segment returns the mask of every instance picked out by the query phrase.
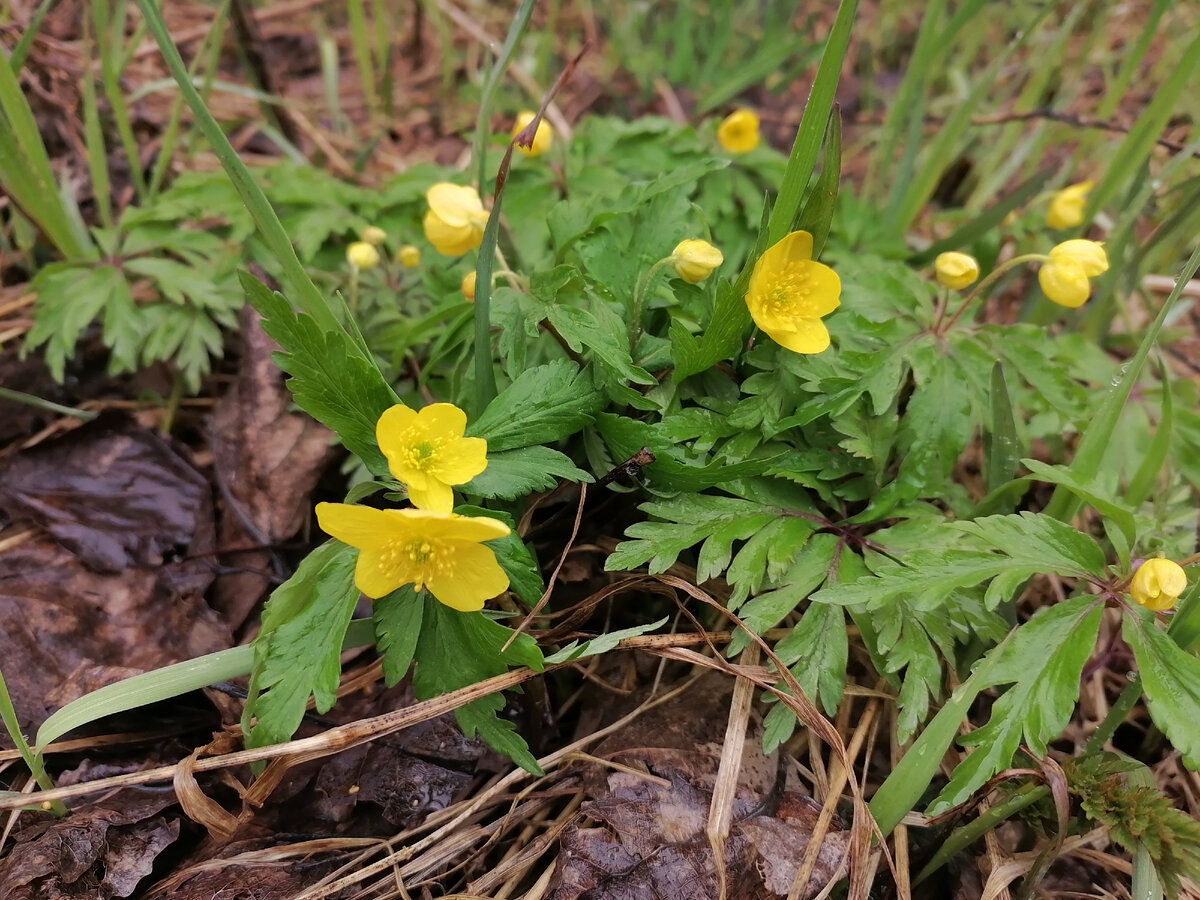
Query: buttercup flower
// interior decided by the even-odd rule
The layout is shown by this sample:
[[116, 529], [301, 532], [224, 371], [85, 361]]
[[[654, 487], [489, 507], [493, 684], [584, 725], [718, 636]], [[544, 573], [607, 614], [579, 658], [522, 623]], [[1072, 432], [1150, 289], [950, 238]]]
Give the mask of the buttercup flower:
[[1108, 270], [1108, 260], [1102, 245], [1094, 241], [1075, 239], [1058, 244], [1050, 252], [1047, 260], [1041, 267], [1038, 274], [1039, 283], [1047, 297], [1056, 304], [1071, 308], [1077, 308], [1085, 302], [1090, 294], [1089, 278], [1099, 275]]
[[[544, 119], [538, 123], [531, 146], [527, 148], [520, 143], [516, 144], [516, 149], [527, 157], [535, 157], [549, 150], [553, 143], [554, 133], [552, 127]], [[517, 116], [511, 136], [515, 138], [517, 134], [530, 124], [537, 114], [531, 111], [522, 111]]]
[[698, 283], [706, 278], [723, 263], [724, 258], [721, 251], [704, 240], [690, 239], [681, 242], [675, 247], [671, 257], [675, 270], [682, 279], [693, 284]]
[[331, 536], [360, 550], [354, 578], [359, 591], [376, 600], [411, 582], [417, 591], [426, 587], [440, 603], [464, 612], [479, 610], [485, 601], [507, 590], [510, 581], [496, 559], [494, 551], [482, 542], [507, 535], [511, 530], [501, 521], [484, 517], [466, 517], [447, 512], [417, 509], [383, 510], [349, 504], [319, 503], [315, 508], [320, 527]]
[[361, 240], [369, 244], [377, 246], [383, 244], [387, 238], [387, 234], [383, 229], [376, 226], [368, 226], [361, 231]]
[[756, 325], [779, 344], [794, 352], [812, 354], [825, 350], [830, 344], [829, 332], [820, 319], [840, 306], [840, 279], [832, 269], [812, 259], [812, 235], [804, 231], [796, 231], [789, 234], [762, 254], [753, 268], [746, 298], [747, 306]]
[[426, 237], [439, 253], [450, 256], [459, 256], [480, 245], [488, 215], [477, 192], [473, 188], [447, 183], [438, 183], [429, 188], [426, 195], [430, 208], [426, 214], [423, 223]]
[[475, 299], [475, 293], [477, 273], [474, 270], [465, 275], [462, 280], [461, 287], [463, 295], [468, 301], [473, 303]]
[[1187, 587], [1187, 577], [1183, 568], [1171, 560], [1156, 558], [1146, 560], [1134, 573], [1129, 589], [1130, 594], [1136, 602], [1154, 611], [1168, 610], [1174, 605], [1179, 596]]
[[1051, 200], [1047, 210], [1046, 221], [1050, 228], [1059, 230], [1077, 227], [1082, 223], [1088, 195], [1094, 184], [1091, 180], [1069, 186], [1055, 193]]
[[421, 253], [419, 248], [413, 245], [404, 245], [396, 252], [396, 259], [404, 268], [411, 269], [419, 266], [421, 258]]
[[487, 443], [483, 438], [463, 437], [467, 421], [465, 412], [452, 404], [436, 402], [417, 411], [401, 404], [393, 405], [381, 415], [376, 428], [377, 441], [393, 475], [406, 485], [411, 502], [422, 509], [449, 514], [453, 507], [452, 485], [465, 484], [487, 467]]
[[738, 109], [725, 118], [720, 124], [717, 131], [717, 140], [721, 147], [728, 152], [736, 154], [748, 153], [756, 148], [759, 142], [759, 117], [750, 109]]
[[978, 263], [975, 258], [967, 254], [959, 252], [947, 252], [938, 255], [935, 260], [935, 274], [939, 283], [953, 290], [960, 290], [967, 287], [978, 279], [980, 271]]
[[365, 271], [376, 267], [380, 261], [380, 254], [374, 245], [364, 241], [351, 243], [348, 247], [346, 252], [347, 260], [351, 266], [358, 270]]

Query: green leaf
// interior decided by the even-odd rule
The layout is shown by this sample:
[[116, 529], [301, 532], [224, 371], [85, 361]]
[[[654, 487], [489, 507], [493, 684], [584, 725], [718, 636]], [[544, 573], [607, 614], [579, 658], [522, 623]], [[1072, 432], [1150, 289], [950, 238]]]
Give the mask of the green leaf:
[[464, 493], [481, 497], [511, 500], [526, 496], [534, 492], [556, 487], [560, 478], [575, 482], [593, 482], [592, 476], [576, 467], [568, 456], [558, 451], [542, 446], [534, 446], [489, 454], [485, 471], [460, 488]]
[[[527, 666], [541, 672], [544, 666], [542, 655], [534, 640], [527, 634], [520, 634], [505, 652], [501, 650], [514, 633], [488, 618], [481, 612], [463, 613], [444, 606], [425, 593], [424, 619], [415, 654], [417, 662], [414, 678], [414, 690], [418, 698], [423, 700], [469, 686], [506, 672], [509, 666]], [[511, 722], [496, 718], [496, 714], [504, 708], [504, 697], [499, 694], [493, 694], [457, 708], [454, 713], [468, 740], [477, 734], [496, 750], [507, 755], [523, 768], [534, 774], [542, 774], [535, 759]]]
[[830, 114], [822, 155], [822, 168], [803, 208], [791, 230], [806, 230], [813, 236], [812, 259], [818, 259], [825, 245], [836, 208], [841, 171], [842, 135], [840, 110], [835, 103]]
[[377, 647], [382, 656], [382, 666], [386, 684], [390, 687], [400, 681], [406, 674], [413, 660], [423, 621], [424, 602], [414, 588], [410, 583], [374, 601], [372, 615], [377, 637]]
[[1200, 694], [1200, 659], [1180, 647], [1173, 638], [1158, 628], [1154, 617], [1149, 611], [1138, 608], [1128, 612], [1124, 619], [1123, 636], [1133, 650], [1143, 687], [1154, 722], [1170, 739], [1174, 747], [1182, 754], [1187, 765], [1194, 771], [1200, 768]]
[[990, 416], [985, 457], [985, 484], [988, 491], [993, 491], [1014, 478], [1020, 454], [1020, 445], [1010, 397], [1004, 375], [1003, 363], [997, 359], [991, 371]]
[[655, 622], [624, 629], [607, 634], [601, 635], [583, 642], [573, 641], [545, 660], [546, 664], [558, 664], [578, 660], [589, 656], [600, 655], [613, 649], [623, 640], [651, 632], [666, 624], [670, 618], [663, 618]]
[[468, 426], [467, 435], [487, 439], [489, 452], [497, 452], [553, 442], [571, 435], [594, 421], [595, 415], [604, 404], [604, 397], [593, 386], [589, 377], [569, 361], [559, 360], [526, 371], [491, 401], [481, 416]]
[[335, 431], [346, 447], [361, 459], [374, 475], [385, 477], [389, 474], [386, 462], [376, 443], [375, 428], [380, 415], [399, 400], [374, 363], [364, 358], [345, 331], [322, 331], [309, 314], [294, 312], [282, 294], [271, 291], [251, 275], [243, 272], [239, 274], [249, 301], [263, 317], [262, 329], [280, 345], [283, 351], [276, 354], [276, 361], [291, 377], [287, 383], [298, 405], [316, 419]]
[[254, 641], [254, 668], [250, 682], [250, 694], [241, 717], [248, 747], [259, 747], [288, 741], [298, 727], [311, 695], [319, 713], [327, 712], [335, 701], [341, 671], [340, 656], [342, 641], [359, 594], [353, 579], [357, 550], [337, 541], [329, 541], [308, 555], [291, 578], [273, 592], [263, 611], [261, 629]]
[[1129, 506], [1137, 507], [1148, 498], [1156, 483], [1163, 466], [1170, 453], [1174, 426], [1174, 409], [1169, 371], [1165, 363], [1160, 363], [1159, 371], [1162, 396], [1159, 423], [1154, 436], [1136, 472], [1130, 481], [1125, 498]]
[[[819, 523], [801, 517], [783, 516], [773, 521], [749, 538], [734, 558], [726, 573], [726, 578], [734, 589], [729, 604], [730, 610], [736, 610], [749, 595], [762, 589], [765, 583], [778, 583], [788, 572], [786, 580], [790, 584], [796, 576], [788, 571], [792, 563], [802, 551], [805, 559], [810, 555], [806, 549], [809, 536], [819, 527]], [[835, 537], [831, 535], [820, 535], [823, 544], [823, 539]]]
[[1118, 500], [1105, 496], [1103, 489], [1093, 483], [1086, 483], [1067, 466], [1052, 466], [1034, 459], [1022, 459], [1021, 461], [1033, 474], [1028, 477], [1041, 481], [1061, 486], [1091, 506], [1118, 526], [1128, 542], [1132, 544], [1136, 539], [1137, 531], [1132, 511]]
[[[796, 548], [796, 560], [778, 580], [774, 588], [756, 596], [741, 607], [739, 613], [744, 625], [753, 633], [761, 635], [778, 624], [799, 607], [800, 603], [825, 581], [835, 560], [840, 542], [836, 535], [823, 533], [814, 536]], [[800, 656], [792, 655], [791, 644], [792, 636], [781, 640], [775, 651], [787, 665], [795, 662]], [[733, 638], [726, 655], [733, 656], [750, 643], [749, 635], [739, 631]]]
[[833, 715], [841, 701], [845, 686], [848, 651], [848, 643], [844, 611], [834, 606], [814, 604], [807, 609], [790, 635], [781, 640], [774, 650], [784, 663], [790, 665], [790, 671], [805, 692], [814, 703], [820, 703], [827, 714]]
[[950, 782], [930, 807], [929, 813], [934, 815], [966, 800], [992, 776], [1010, 765], [1020, 743], [1026, 743], [1035, 757], [1045, 756], [1047, 742], [1059, 736], [1070, 718], [1077, 700], [1082, 667], [1093, 651], [1104, 606], [1093, 596], [1080, 596], [1043, 609], [1013, 633], [1012, 639], [1000, 645], [981, 662], [981, 689], [1010, 683], [1014, 685], [994, 704], [989, 722], [960, 741], [975, 748], [956, 769]]

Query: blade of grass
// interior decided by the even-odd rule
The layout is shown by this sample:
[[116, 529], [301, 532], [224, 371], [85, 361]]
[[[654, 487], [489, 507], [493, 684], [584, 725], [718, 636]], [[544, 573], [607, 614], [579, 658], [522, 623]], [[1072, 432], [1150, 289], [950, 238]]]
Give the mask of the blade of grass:
[[990, 398], [991, 402], [990, 444], [985, 462], [985, 484], [988, 491], [993, 491], [1014, 478], [1022, 455], [1013, 409], [1004, 374], [1003, 364], [997, 359], [992, 369]]
[[1133, 46], [1125, 45], [1120, 53], [1121, 65], [1116, 75], [1105, 88], [1095, 114], [1098, 119], [1105, 120], [1110, 119], [1118, 109], [1149, 48], [1153, 36], [1163, 15], [1172, 4], [1172, 0], [1157, 0]]
[[[44, 791], [54, 788], [54, 783], [45, 769], [41, 756], [30, 748], [21, 730], [13, 704], [2, 673], [0, 671], [0, 719], [18, 751], [37, 783]], [[65, 805], [60, 801], [55, 801], [49, 809], [57, 815], [65, 815], [67, 811]]]
[[132, 128], [130, 113], [120, 81], [123, 70], [121, 63], [124, 47], [124, 34], [126, 19], [126, 3], [118, 2], [115, 10], [110, 14], [107, 0], [93, 0], [92, 7], [94, 28], [100, 60], [101, 82], [123, 150], [127, 158], [130, 175], [137, 197], [141, 200], [145, 199], [147, 186], [140, 159], [140, 150]]
[[1196, 35], [1188, 45], [1179, 63], [1155, 92], [1152, 100], [1121, 143], [1099, 182], [1090, 194], [1084, 221], [1089, 221], [1117, 194], [1121, 187], [1143, 167], [1153, 152], [1158, 138], [1174, 112], [1180, 98], [1200, 63], [1200, 35]]
[[150, 32], [158, 44], [169, 70], [178, 83], [181, 92], [192, 111], [196, 124], [204, 134], [255, 221], [262, 239], [283, 270], [283, 277], [296, 301], [316, 322], [324, 330], [331, 331], [341, 328], [328, 303], [306, 272], [275, 211], [235, 151], [189, 79], [182, 61], [159, 12], [151, 0], [137, 0]]
[[840, 182], [842, 147], [842, 136], [840, 111], [836, 103], [830, 117], [822, 155], [822, 168], [802, 211], [793, 225], [791, 230], [806, 230], [813, 236], [812, 254], [815, 259], [819, 257], [827, 240], [836, 206]]
[[485, 146], [490, 132], [490, 118], [495, 91], [512, 58], [513, 54], [527, 27], [535, 4], [535, 0], [523, 0], [513, 19], [504, 42], [497, 55], [495, 62], [486, 79], [481, 93], [480, 104], [476, 120], [472, 152], [473, 164], [477, 174], [476, 182], [481, 193], [487, 181], [485, 168], [486, 164]]
[[346, 9], [352, 47], [369, 116], [373, 120], [378, 116], [380, 109], [372, 57], [371, 45], [363, 0], [347, 0]]
[[42, 23], [54, 4], [57, 0], [42, 0], [41, 4], [36, 8], [12, 53], [9, 63], [14, 74], [19, 73], [23, 66]]
[[841, 0], [836, 17], [822, 52], [820, 64], [804, 109], [780, 188], [768, 222], [768, 247], [772, 246], [785, 236], [796, 218], [802, 197], [812, 175], [833, 107], [841, 70], [848, 46], [857, 7], [857, 0]]
[[1130, 482], [1126, 492], [1126, 503], [1135, 508], [1139, 506], [1147, 499], [1154, 488], [1161, 470], [1171, 449], [1171, 440], [1174, 427], [1174, 410], [1168, 368], [1160, 360], [1159, 371], [1161, 387], [1163, 393], [1158, 426], [1154, 436], [1139, 467]]
[[[95, 199], [102, 224], [110, 228], [113, 223], [111, 192], [107, 162], [107, 150], [101, 126], [94, 79], [89, 65], [81, 75], [81, 93], [83, 112], [86, 159]], [[93, 45], [91, 29], [85, 16], [83, 22], [83, 55], [86, 60], [91, 59]]]
[[[1156, 342], [1168, 315], [1180, 296], [1184, 287], [1200, 267], [1200, 244], [1198, 244], [1176, 282], [1175, 288], [1162, 306], [1143, 338], [1134, 357], [1122, 367], [1109, 392], [1102, 402], [1095, 416], [1084, 431], [1069, 470], [1078, 481], [1089, 482], [1097, 475], [1125, 404], [1141, 374], [1150, 351]], [[1055, 490], [1044, 512], [1062, 521], [1070, 521], [1078, 510], [1082, 501], [1060, 485]]]
[[[50, 715], [38, 730], [36, 738], [36, 752], [40, 755], [46, 746], [69, 732], [106, 716], [155, 703], [221, 682], [248, 675], [254, 662], [252, 646], [244, 645], [213, 653], [131, 677], [111, 684], [78, 698]], [[352, 620], [341, 646], [348, 649], [373, 643], [375, 638], [373, 620], [369, 619]]]

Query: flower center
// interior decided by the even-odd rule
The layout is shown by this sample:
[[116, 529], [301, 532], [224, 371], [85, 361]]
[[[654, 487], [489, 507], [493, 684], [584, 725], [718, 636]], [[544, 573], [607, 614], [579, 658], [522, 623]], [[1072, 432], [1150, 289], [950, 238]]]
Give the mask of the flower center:
[[431, 576], [445, 572], [450, 568], [450, 561], [446, 556], [443, 548], [423, 538], [409, 539], [398, 538], [388, 542], [380, 553], [378, 565], [380, 572], [390, 576], [401, 575], [414, 584], [418, 591]]
[[764, 304], [770, 314], [782, 318], [817, 318], [816, 307], [812, 296], [814, 289], [813, 281], [806, 267], [790, 264], [775, 276], [764, 298]]

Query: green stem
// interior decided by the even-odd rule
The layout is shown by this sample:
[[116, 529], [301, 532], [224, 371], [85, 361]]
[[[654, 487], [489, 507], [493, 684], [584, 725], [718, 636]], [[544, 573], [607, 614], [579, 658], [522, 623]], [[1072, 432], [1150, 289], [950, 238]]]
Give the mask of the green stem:
[[85, 421], [89, 421], [97, 417], [97, 413], [78, 409], [53, 402], [16, 390], [0, 387], [0, 398], [22, 403], [51, 413], [73, 417]]
[[645, 271], [639, 279], [635, 288], [629, 319], [629, 338], [631, 355], [635, 350], [636, 344], [641, 332], [641, 321], [646, 290], [652, 277], [662, 268], [673, 261], [674, 256], [668, 256], [658, 261]]
[[265, 243], [282, 268], [284, 278], [300, 307], [313, 318], [321, 331], [336, 331], [342, 328], [324, 297], [305, 271], [287, 234], [273, 208], [235, 151], [195, 88], [160, 13], [153, 0], [135, 0], [150, 31], [158, 44], [166, 64], [191, 110], [197, 125], [209, 143], [254, 220]]
[[972, 292], [965, 297], [962, 303], [953, 315], [943, 324], [935, 325], [934, 333], [938, 335], [944, 334], [954, 325], [974, 299], [981, 296], [983, 292], [995, 284], [1000, 277], [1017, 266], [1029, 262], [1045, 262], [1050, 258], [1042, 254], [1025, 254], [1013, 258], [995, 268], [992, 272], [979, 283]]
[[1142, 693], [1141, 680], [1134, 674], [1130, 676], [1130, 681], [1087, 742], [1084, 751], [1084, 755], [1099, 752], [1127, 717]]

